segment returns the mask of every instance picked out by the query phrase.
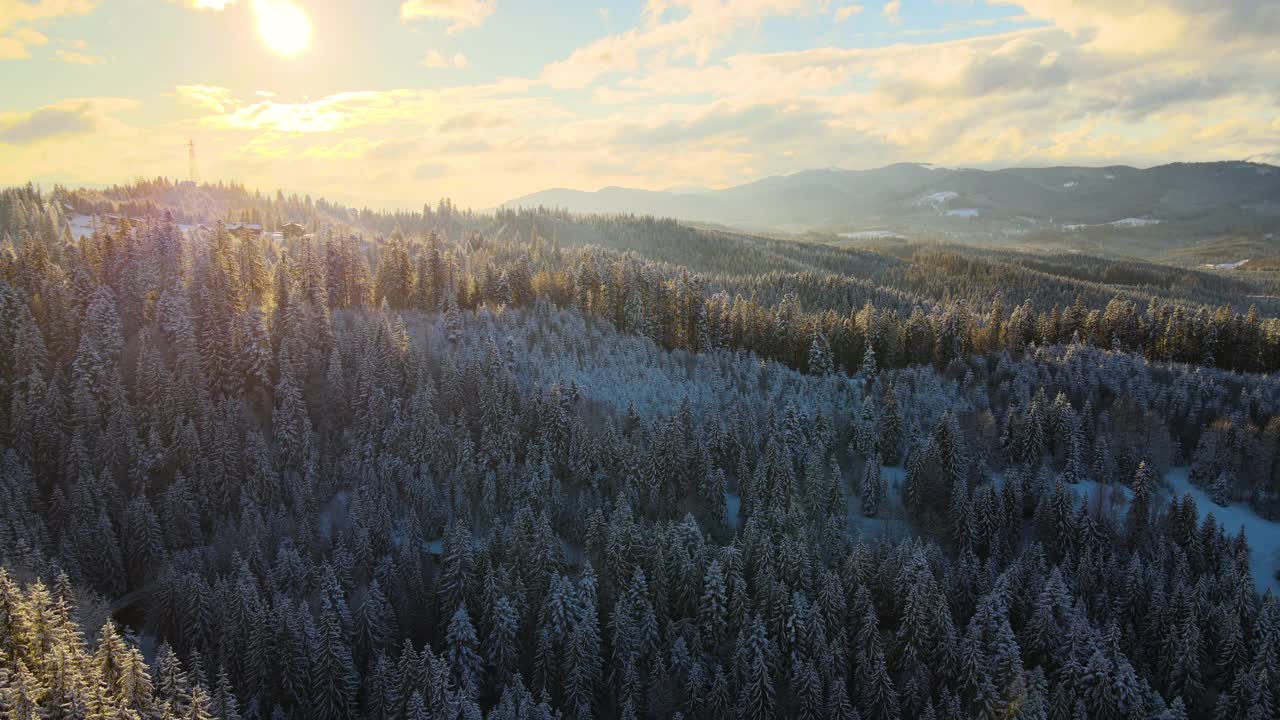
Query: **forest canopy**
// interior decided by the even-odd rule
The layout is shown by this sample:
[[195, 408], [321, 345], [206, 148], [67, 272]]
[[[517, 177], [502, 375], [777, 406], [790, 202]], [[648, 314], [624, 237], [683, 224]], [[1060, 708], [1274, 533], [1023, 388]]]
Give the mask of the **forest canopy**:
[[[1274, 566], [1259, 565], [1256, 549], [1277, 544], [1217, 518], [1247, 516], [1264, 529], [1280, 516], [1280, 323], [1250, 281], [1144, 263], [922, 244], [904, 253], [752, 236], [644, 217], [583, 217], [548, 211], [369, 213], [366, 225], [316, 202], [266, 198], [242, 219], [191, 220], [143, 202], [83, 237], [72, 237], [65, 213], [104, 210], [25, 187], [0, 194], [0, 712], [19, 718], [772, 718], [1264, 718], [1280, 716], [1280, 615]], [[223, 221], [265, 224], [264, 232], [232, 232]], [[290, 219], [306, 232], [273, 236]]]

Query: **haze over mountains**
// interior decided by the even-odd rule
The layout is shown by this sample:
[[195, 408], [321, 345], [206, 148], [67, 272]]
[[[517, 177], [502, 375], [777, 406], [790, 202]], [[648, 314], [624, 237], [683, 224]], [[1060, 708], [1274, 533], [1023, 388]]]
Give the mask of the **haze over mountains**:
[[871, 170], [814, 169], [717, 190], [650, 191], [609, 186], [594, 192], [555, 188], [512, 199], [504, 207], [547, 206], [582, 213], [628, 213], [669, 217], [755, 229], [790, 231], [868, 232], [927, 228], [955, 230], [1044, 229], [1117, 223], [1122, 228], [1174, 223], [1211, 232], [1235, 227], [1260, 228], [1280, 222], [1280, 167], [1250, 162], [1175, 163], [1144, 169], [1126, 166], [1023, 168], [993, 170], [939, 168], [925, 164], [902, 163]]

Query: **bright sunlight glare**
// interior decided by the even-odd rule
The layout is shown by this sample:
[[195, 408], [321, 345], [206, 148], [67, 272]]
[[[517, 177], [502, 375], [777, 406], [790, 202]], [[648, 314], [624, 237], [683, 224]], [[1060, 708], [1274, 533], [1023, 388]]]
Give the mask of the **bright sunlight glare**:
[[288, 57], [296, 55], [309, 48], [312, 32], [311, 23], [305, 12], [295, 3], [290, 0], [254, 0], [253, 9], [256, 18], [258, 32], [266, 46], [277, 54]]

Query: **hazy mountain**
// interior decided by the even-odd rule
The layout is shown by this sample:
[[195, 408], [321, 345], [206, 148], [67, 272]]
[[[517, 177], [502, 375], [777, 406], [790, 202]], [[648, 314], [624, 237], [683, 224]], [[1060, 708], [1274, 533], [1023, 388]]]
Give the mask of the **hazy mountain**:
[[905, 228], [924, 226], [957, 230], [1007, 227], [1038, 228], [1107, 224], [1133, 228], [1169, 223], [1194, 224], [1211, 233], [1221, 226], [1280, 224], [1280, 167], [1252, 162], [1174, 163], [1142, 170], [1128, 166], [1023, 168], [997, 170], [953, 169], [906, 163], [870, 170], [819, 169], [772, 177], [724, 189], [692, 192], [650, 191], [611, 187], [592, 192], [555, 188], [510, 200], [505, 207], [548, 206], [586, 213], [635, 213], [769, 229], [842, 231], [884, 227]]

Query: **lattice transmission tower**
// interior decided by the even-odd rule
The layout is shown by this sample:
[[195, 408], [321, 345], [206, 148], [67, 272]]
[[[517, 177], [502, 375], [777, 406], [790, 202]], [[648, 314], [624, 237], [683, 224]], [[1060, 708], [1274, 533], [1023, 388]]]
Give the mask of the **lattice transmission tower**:
[[199, 177], [194, 140], [189, 138], [188, 143], [189, 177], [190, 182], [195, 183], [199, 183]]

